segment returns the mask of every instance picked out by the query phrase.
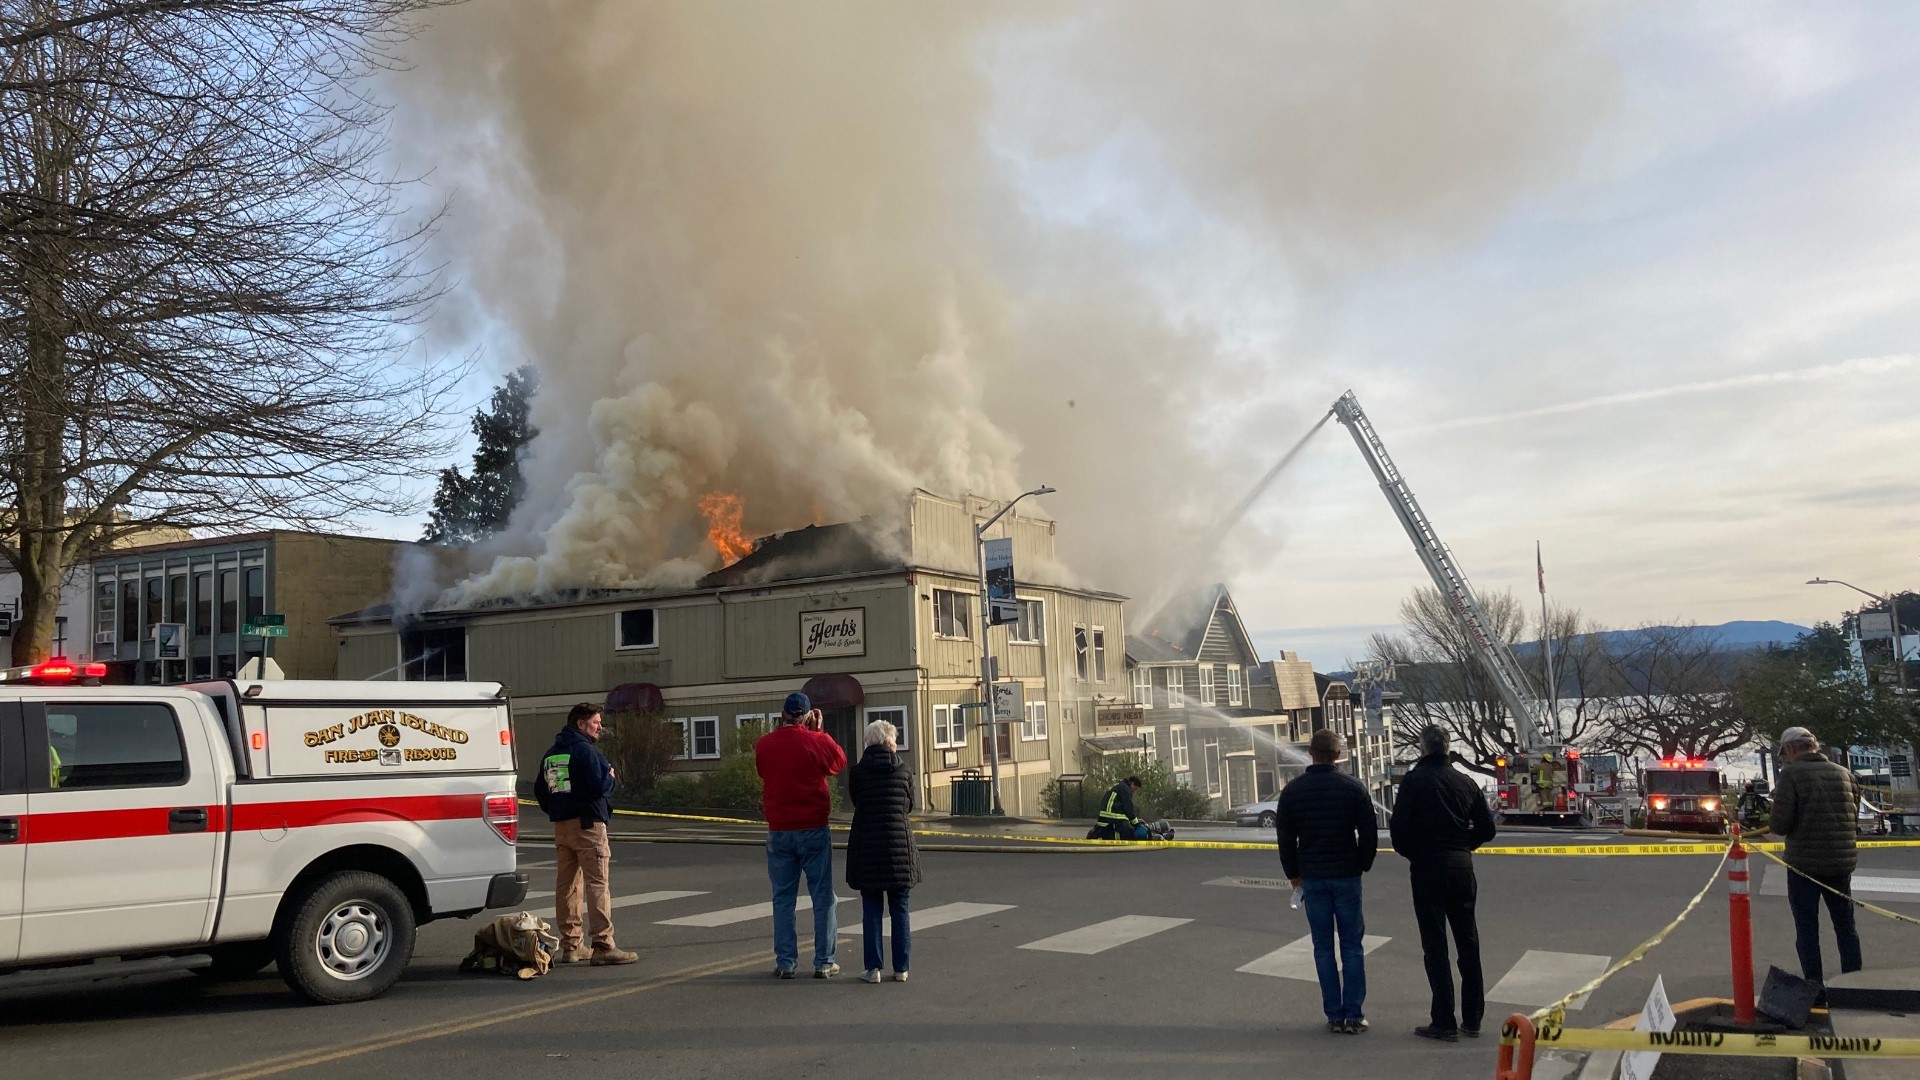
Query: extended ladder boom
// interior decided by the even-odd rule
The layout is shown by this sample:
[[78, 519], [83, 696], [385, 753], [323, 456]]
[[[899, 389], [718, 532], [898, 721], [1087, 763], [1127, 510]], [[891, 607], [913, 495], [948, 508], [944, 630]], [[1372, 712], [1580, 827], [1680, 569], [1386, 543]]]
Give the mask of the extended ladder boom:
[[1351, 390], [1334, 402], [1332, 412], [1350, 432], [1439, 591], [1447, 599], [1514, 720], [1520, 750], [1529, 751], [1560, 741], [1555, 725], [1540, 704], [1527, 677], [1504, 642], [1490, 632], [1490, 624], [1463, 572], [1438, 537]]

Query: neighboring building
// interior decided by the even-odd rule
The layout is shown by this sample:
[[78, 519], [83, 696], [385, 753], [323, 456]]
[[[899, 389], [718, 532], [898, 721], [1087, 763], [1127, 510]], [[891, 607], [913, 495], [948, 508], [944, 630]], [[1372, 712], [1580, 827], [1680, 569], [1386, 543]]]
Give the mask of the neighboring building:
[[[224, 537], [145, 545], [101, 554], [90, 561], [91, 658], [109, 663], [108, 682], [157, 684], [232, 677], [251, 659], [269, 655], [289, 679], [330, 679], [336, 676], [339, 647], [327, 618], [344, 607], [375, 602], [391, 594], [394, 557], [400, 541], [275, 530]], [[288, 634], [278, 639], [244, 635], [241, 630], [261, 616], [281, 616]], [[162, 657], [162, 637], [175, 645]]]
[[[748, 556], [684, 588], [598, 591], [424, 614], [398, 622], [386, 606], [335, 618], [342, 678], [475, 679], [504, 681], [513, 691], [522, 769], [527, 774], [571, 705], [583, 700], [661, 709], [683, 729], [682, 769], [713, 768], [734, 730], [767, 722], [788, 692], [804, 689], [823, 711], [827, 729], [854, 758], [866, 723], [878, 718], [895, 722], [919, 780], [922, 808], [950, 808], [949, 782], [965, 769], [987, 770], [985, 735], [974, 702], [979, 701], [980, 603], [974, 528], [1002, 505], [972, 496], [956, 500], [917, 490], [909, 496], [904, 528], [887, 532], [869, 521], [815, 526], [762, 539]], [[992, 631], [992, 650], [1002, 676], [1023, 685], [1022, 716], [999, 726], [1002, 804], [1009, 814], [1037, 814], [1041, 791], [1053, 776], [1078, 771], [1081, 735], [1095, 733], [1095, 704], [1125, 703], [1123, 596], [1024, 580], [1037, 569], [1054, 566], [1054, 521], [1009, 513], [992, 532], [1013, 538], [1021, 619]]]
[[[60, 603], [56, 612], [54, 636], [51, 645], [51, 655], [77, 660], [89, 660], [92, 637], [91, 566], [83, 562], [70, 568], [62, 584]], [[21, 579], [16, 570], [0, 570], [0, 606], [12, 611], [18, 633], [17, 623], [20, 615]], [[12, 644], [9, 640], [5, 647], [10, 650]]]
[[1313, 711], [1313, 730], [1332, 729], [1344, 736], [1351, 757], [1347, 767], [1368, 789], [1378, 803], [1388, 807], [1392, 788], [1394, 749], [1390, 724], [1386, 719], [1385, 694], [1382, 695], [1382, 715], [1379, 723], [1369, 723], [1359, 699], [1346, 681], [1315, 672], [1313, 678], [1319, 700]]
[[1099, 748], [1107, 752], [1144, 752], [1150, 759], [1166, 763], [1178, 780], [1209, 795], [1220, 812], [1264, 798], [1277, 789], [1288, 766], [1304, 767], [1304, 750], [1291, 747], [1292, 719], [1255, 698], [1250, 676], [1262, 665], [1224, 585], [1218, 585], [1168, 604], [1147, 627], [1126, 639], [1131, 708], [1102, 715]]

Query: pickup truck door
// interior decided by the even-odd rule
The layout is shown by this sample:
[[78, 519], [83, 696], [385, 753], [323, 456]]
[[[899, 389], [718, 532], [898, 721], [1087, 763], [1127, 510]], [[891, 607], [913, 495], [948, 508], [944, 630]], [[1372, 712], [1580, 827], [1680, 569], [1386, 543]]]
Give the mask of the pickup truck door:
[[130, 697], [119, 701], [95, 692], [62, 699], [56, 693], [22, 705], [28, 787], [23, 912], [19, 950], [20, 961], [198, 944], [209, 938], [216, 906], [218, 873], [226, 836], [225, 783], [205, 714], [187, 698]]
[[21, 726], [21, 711], [17, 702], [0, 702], [0, 965], [17, 958], [21, 929], [25, 860], [24, 825], [26, 814], [26, 776], [24, 764], [24, 738]]

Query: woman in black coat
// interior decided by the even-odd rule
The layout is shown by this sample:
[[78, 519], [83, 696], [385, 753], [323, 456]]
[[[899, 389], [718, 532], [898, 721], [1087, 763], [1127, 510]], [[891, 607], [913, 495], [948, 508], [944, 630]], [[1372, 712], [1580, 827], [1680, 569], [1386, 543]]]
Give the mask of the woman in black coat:
[[864, 982], [881, 982], [883, 910], [891, 915], [893, 981], [907, 981], [910, 949], [909, 890], [920, 881], [917, 853], [908, 818], [914, 807], [914, 775], [896, 751], [897, 728], [889, 722], [876, 720], [865, 728], [865, 750], [859, 762], [846, 771], [846, 785], [854, 811], [845, 860], [847, 885], [861, 893], [863, 910]]

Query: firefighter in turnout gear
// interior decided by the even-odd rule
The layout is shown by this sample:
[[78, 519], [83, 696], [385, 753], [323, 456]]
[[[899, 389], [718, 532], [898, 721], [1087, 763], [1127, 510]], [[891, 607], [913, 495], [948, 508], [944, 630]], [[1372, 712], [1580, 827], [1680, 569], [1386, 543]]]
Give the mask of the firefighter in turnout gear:
[[1143, 786], [1138, 776], [1131, 776], [1117, 783], [1109, 790], [1097, 815], [1094, 838], [1101, 839], [1146, 840], [1150, 835], [1148, 828], [1137, 816], [1133, 795]]

